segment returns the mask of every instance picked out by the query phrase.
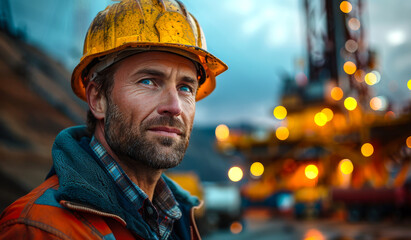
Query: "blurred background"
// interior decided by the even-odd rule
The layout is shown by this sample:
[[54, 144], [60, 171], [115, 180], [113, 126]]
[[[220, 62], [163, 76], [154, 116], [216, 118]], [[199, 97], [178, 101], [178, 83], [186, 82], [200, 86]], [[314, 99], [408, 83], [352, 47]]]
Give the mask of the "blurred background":
[[[286, 1], [266, 0], [196, 0], [184, 2], [188, 9], [199, 21], [207, 38], [208, 50], [228, 64], [230, 70], [217, 77], [217, 87], [213, 94], [198, 103], [194, 127], [186, 157], [180, 166], [166, 173], [192, 193], [205, 201], [205, 207], [196, 214], [204, 239], [411, 239], [411, 178], [410, 174], [411, 142], [411, 30], [411, 1], [355, 0], [290, 0]], [[43, 0], [0, 0], [0, 161], [0, 210], [42, 182], [51, 167], [51, 148], [55, 137], [63, 128], [84, 123], [87, 105], [72, 94], [69, 80], [73, 69], [79, 61], [86, 31], [95, 15], [114, 1], [104, 0], [79, 0], [65, 1]]]

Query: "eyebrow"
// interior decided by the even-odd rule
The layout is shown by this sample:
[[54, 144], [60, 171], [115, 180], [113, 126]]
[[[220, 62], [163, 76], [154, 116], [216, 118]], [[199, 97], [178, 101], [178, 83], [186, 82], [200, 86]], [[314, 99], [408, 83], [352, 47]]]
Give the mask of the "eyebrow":
[[[146, 74], [159, 77], [164, 77], [167, 75], [163, 72], [152, 68], [145, 68], [141, 69], [132, 74], [132, 76], [135, 76], [139, 74]], [[198, 80], [194, 78], [187, 76], [183, 76], [182, 78], [182, 82], [183, 81], [190, 84], [197, 85], [198, 88]]]

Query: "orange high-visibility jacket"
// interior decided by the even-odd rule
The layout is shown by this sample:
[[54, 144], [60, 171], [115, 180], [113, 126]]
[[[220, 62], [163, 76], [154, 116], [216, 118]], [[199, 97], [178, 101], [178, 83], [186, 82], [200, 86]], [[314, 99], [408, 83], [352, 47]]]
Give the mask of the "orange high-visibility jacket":
[[[156, 234], [151, 230], [138, 214], [131, 214], [124, 205], [124, 199], [119, 198], [114, 184], [90, 155], [80, 147], [80, 142], [86, 131], [84, 127], [76, 127], [65, 130], [57, 136], [53, 149], [53, 169], [52, 174], [46, 181], [26, 195], [9, 206], [0, 216], [0, 239], [102, 239], [106, 240], [121, 239], [158, 239]], [[175, 237], [181, 239], [200, 239], [194, 220], [193, 208], [199, 201], [190, 196], [169, 179], [163, 176], [165, 181], [173, 192], [183, 214], [182, 218], [175, 222], [171, 238]]]

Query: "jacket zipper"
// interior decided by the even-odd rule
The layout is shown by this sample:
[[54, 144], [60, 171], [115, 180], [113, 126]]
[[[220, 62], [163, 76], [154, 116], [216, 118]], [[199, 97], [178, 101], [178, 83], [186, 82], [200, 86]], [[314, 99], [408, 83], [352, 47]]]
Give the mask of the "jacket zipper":
[[127, 225], [126, 221], [119, 216], [114, 214], [109, 213], [97, 210], [87, 206], [76, 203], [63, 200], [61, 200], [60, 203], [62, 205], [69, 209], [88, 213], [95, 214], [100, 216], [113, 218], [120, 222], [123, 226], [126, 226]]

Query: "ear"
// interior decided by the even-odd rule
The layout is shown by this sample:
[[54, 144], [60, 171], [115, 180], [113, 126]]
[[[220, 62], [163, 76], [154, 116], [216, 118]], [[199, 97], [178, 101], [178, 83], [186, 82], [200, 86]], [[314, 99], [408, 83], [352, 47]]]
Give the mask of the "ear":
[[105, 96], [97, 91], [97, 84], [94, 82], [90, 82], [87, 87], [86, 90], [87, 102], [91, 111], [95, 117], [96, 119], [101, 120], [105, 118], [107, 106], [107, 100]]

